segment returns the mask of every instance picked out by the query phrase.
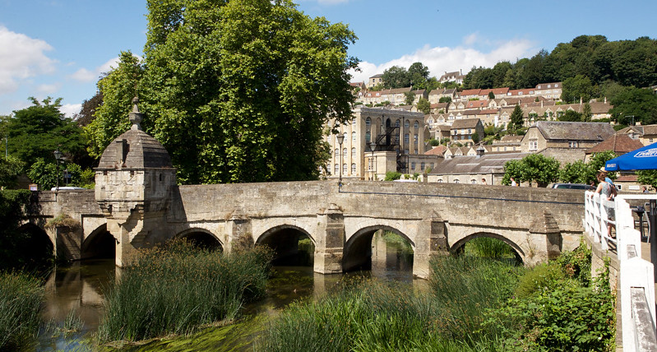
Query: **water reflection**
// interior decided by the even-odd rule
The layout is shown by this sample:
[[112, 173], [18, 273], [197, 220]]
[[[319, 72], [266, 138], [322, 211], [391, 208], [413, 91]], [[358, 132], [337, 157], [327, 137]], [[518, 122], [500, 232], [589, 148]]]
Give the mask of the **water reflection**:
[[[70, 267], [57, 267], [45, 282], [45, 303], [42, 315], [48, 329], [41, 332], [37, 351], [81, 350], [77, 343], [97, 329], [103, 306], [104, 293], [110, 283], [114, 281], [117, 269], [113, 259], [100, 259], [73, 263]], [[68, 319], [78, 320], [82, 323], [79, 331], [67, 336], [62, 332]]]
[[[412, 272], [413, 254], [409, 244], [387, 238], [380, 233], [373, 237], [371, 245], [371, 270], [356, 271], [346, 274], [324, 275], [313, 272], [311, 253], [306, 253], [304, 249], [314, 250], [314, 247], [302, 243], [298, 246], [299, 260], [306, 266], [298, 266], [299, 262], [286, 266], [274, 266], [267, 288], [267, 296], [262, 300], [246, 305], [244, 313], [249, 316], [276, 316], [280, 310], [294, 301], [310, 299], [316, 300], [327, 294], [347, 278], [356, 276], [400, 281], [410, 283], [414, 282]], [[81, 341], [89, 338], [97, 329], [102, 311], [104, 294], [117, 275], [113, 259], [77, 262], [68, 268], [59, 268], [51, 275], [46, 284], [46, 303], [43, 315], [45, 321], [51, 321], [58, 325], [62, 326], [71, 312], [78, 316], [83, 323], [81, 332], [70, 335], [61, 334], [54, 337], [50, 334], [43, 334], [35, 351], [81, 351], [92, 350]]]

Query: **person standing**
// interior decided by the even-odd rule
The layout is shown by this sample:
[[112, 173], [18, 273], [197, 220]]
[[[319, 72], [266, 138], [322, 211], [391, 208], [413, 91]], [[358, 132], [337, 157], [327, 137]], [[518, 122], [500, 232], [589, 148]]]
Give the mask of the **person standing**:
[[[616, 191], [615, 187], [606, 181], [607, 175], [607, 171], [598, 171], [597, 178], [599, 182], [595, 192], [601, 195], [601, 200], [612, 201], [616, 195]], [[615, 207], [603, 205], [606, 213], [607, 213], [608, 220], [614, 221], [615, 217]], [[611, 230], [614, 225], [608, 221], [607, 223], [608, 236], [611, 237]]]
[[510, 178], [511, 182], [511, 186], [516, 187], [514, 186], [518, 186], [518, 185], [513, 177]]

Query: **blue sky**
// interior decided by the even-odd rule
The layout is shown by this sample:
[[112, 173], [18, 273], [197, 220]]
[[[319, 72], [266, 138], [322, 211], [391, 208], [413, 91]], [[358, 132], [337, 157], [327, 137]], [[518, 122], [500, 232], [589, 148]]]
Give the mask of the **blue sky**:
[[[552, 50], [558, 43], [567, 42], [580, 35], [605, 35], [610, 41], [632, 39], [642, 36], [657, 37], [654, 17], [657, 12], [657, 0], [647, 0], [618, 2], [609, 0], [543, 1], [452, 1], [448, 2], [419, 0], [297, 0], [300, 9], [312, 17], [322, 16], [333, 22], [347, 23], [360, 39], [348, 51], [361, 60], [361, 72], [354, 72], [354, 81], [361, 81], [394, 65], [405, 67], [419, 61], [429, 67], [432, 76], [440, 76], [446, 71], [462, 70], [464, 74], [474, 66], [492, 67], [495, 63], [505, 60], [513, 62], [520, 58], [532, 56], [541, 49]], [[129, 50], [141, 56], [146, 37], [146, 0], [0, 0], [0, 116], [31, 105], [27, 98], [33, 96], [40, 100], [48, 96], [62, 99], [63, 111], [70, 115], [79, 111], [80, 104], [94, 95], [99, 74], [109, 70], [121, 51]]]

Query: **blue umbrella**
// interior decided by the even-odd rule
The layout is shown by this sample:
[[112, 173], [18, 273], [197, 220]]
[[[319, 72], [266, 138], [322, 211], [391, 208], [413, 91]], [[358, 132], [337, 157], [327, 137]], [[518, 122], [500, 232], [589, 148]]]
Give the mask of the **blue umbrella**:
[[616, 158], [607, 161], [605, 167], [607, 171], [638, 170], [657, 170], [657, 142], [622, 155]]

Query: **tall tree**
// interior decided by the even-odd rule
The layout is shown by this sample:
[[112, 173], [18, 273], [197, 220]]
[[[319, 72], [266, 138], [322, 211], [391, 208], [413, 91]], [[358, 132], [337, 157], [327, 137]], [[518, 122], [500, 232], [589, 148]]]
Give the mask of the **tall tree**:
[[278, 180], [300, 180], [316, 178], [322, 161], [322, 125], [331, 118], [344, 123], [350, 119], [353, 100], [347, 70], [357, 67], [357, 59], [347, 56], [347, 47], [357, 39], [344, 23], [332, 24], [323, 18], [311, 19], [298, 10], [290, 0], [243, 0], [225, 1], [209, 0], [148, 0], [149, 26], [144, 62], [145, 71], [139, 87], [146, 119], [153, 122], [152, 132], [170, 152], [181, 183], [244, 182]]
[[[87, 150], [92, 157], [99, 158], [109, 143], [129, 128], [129, 122], [127, 117], [132, 108], [132, 99], [138, 95], [138, 88], [144, 69], [139, 59], [129, 51], [120, 53], [118, 66], [98, 81], [98, 91], [102, 98], [102, 104], [96, 107], [93, 113], [93, 117], [84, 129], [88, 144]], [[144, 121], [147, 125], [150, 121]]]
[[385, 88], [398, 88], [409, 87], [411, 82], [410, 77], [408, 72], [405, 68], [397, 66], [393, 66], [383, 71], [382, 79]]
[[522, 108], [517, 104], [514, 109], [510, 117], [509, 125], [511, 126], [510, 131], [511, 133], [515, 133], [518, 129], [522, 128], [524, 123], [523, 112]]
[[618, 123], [628, 125], [634, 122], [640, 122], [645, 125], [657, 123], [657, 96], [649, 89], [631, 88], [620, 92], [610, 102], [614, 106], [610, 111]]
[[29, 98], [34, 105], [15, 112], [13, 118], [9, 119], [7, 127], [8, 139], [8, 152], [29, 166], [39, 158], [43, 158], [54, 162], [54, 151], [58, 149], [69, 156], [78, 153], [84, 149], [84, 141], [82, 133], [77, 124], [60, 112], [61, 104], [61, 98], [54, 100], [49, 97], [40, 102], [34, 98]]

